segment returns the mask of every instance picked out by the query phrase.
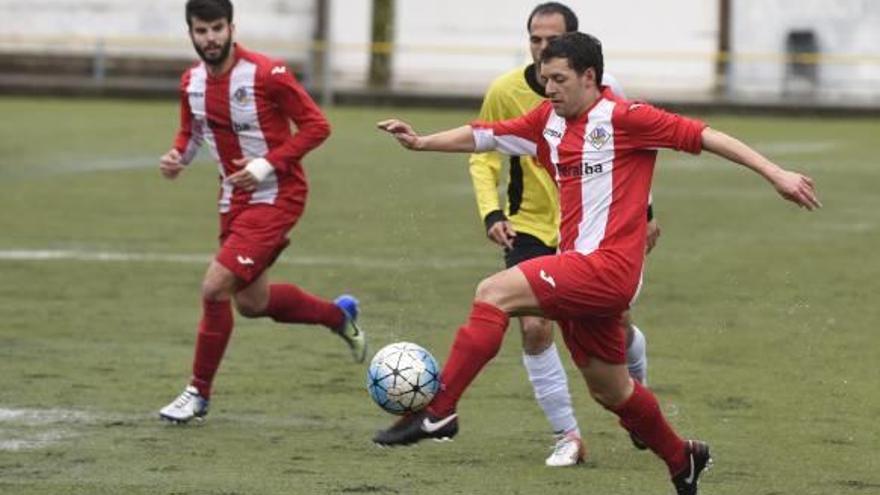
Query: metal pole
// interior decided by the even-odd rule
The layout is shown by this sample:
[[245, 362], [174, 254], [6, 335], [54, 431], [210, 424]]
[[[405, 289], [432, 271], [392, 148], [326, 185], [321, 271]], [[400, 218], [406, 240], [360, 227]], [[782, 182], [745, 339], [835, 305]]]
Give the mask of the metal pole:
[[731, 4], [730, 0], [719, 0], [719, 7], [718, 44], [715, 71], [715, 93], [719, 96], [726, 96], [730, 93], [731, 45], [730, 25], [731, 19]]
[[96, 41], [93, 62], [93, 80], [96, 86], [101, 86], [104, 84], [106, 77], [106, 58], [105, 41], [103, 37], [99, 37]]
[[329, 107], [333, 105], [332, 60], [333, 41], [331, 16], [332, 16], [331, 0], [321, 0], [322, 8], [323, 9], [321, 22], [322, 22], [323, 39], [320, 47], [321, 59], [321, 104], [325, 107]]
[[395, 5], [395, 0], [372, 0], [371, 43], [369, 74], [369, 84], [370, 88], [386, 90], [390, 88], [392, 79], [392, 63], [393, 51], [391, 47], [394, 41]]

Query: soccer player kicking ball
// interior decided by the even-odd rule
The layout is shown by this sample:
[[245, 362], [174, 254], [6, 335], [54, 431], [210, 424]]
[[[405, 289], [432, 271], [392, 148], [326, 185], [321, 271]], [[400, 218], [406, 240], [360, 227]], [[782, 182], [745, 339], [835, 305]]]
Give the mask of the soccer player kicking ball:
[[[158, 412], [162, 418], [179, 424], [207, 415], [212, 383], [233, 330], [232, 299], [242, 317], [269, 317], [278, 322], [320, 324], [339, 335], [349, 346], [355, 362], [363, 362], [366, 354], [366, 337], [357, 324], [358, 300], [346, 294], [331, 302], [317, 297], [292, 284], [269, 284], [267, 271], [289, 242], [287, 235], [303, 212], [308, 188], [301, 161], [304, 155], [322, 143], [331, 130], [322, 112], [283, 64], [233, 43], [233, 8], [229, 0], [189, 0], [186, 5], [186, 19], [194, 48], [202, 61], [185, 72], [181, 84], [181, 125], [172, 149], [161, 158], [160, 170], [164, 177], [174, 180], [194, 156], [202, 142], [207, 142], [220, 167], [220, 247], [202, 282], [202, 316], [198, 328], [191, 382], [176, 399]], [[291, 134], [290, 121], [296, 123], [297, 133]]]
[[[500, 153], [493, 151], [471, 155], [469, 169], [476, 194], [480, 214], [486, 226], [487, 238], [504, 249], [505, 267], [509, 268], [531, 258], [555, 254], [557, 250], [559, 225], [557, 195], [557, 188], [553, 177], [530, 156], [510, 156], [506, 211], [501, 211], [498, 193], [503, 158]], [[566, 373], [554, 342], [552, 321], [539, 317], [521, 316], [519, 320], [522, 338], [523, 362], [536, 399], [552, 428], [555, 438], [554, 448], [545, 461], [546, 466], [559, 467], [573, 466], [583, 462], [587, 452], [573, 408]], [[551, 40], [578, 29], [578, 18], [570, 8], [557, 2], [546, 2], [535, 6], [526, 21], [532, 64], [509, 71], [493, 81], [485, 95], [479, 116], [480, 121], [493, 122], [518, 117], [537, 107], [546, 97], [538, 72], [540, 54]], [[627, 337], [627, 364], [630, 375], [644, 385], [647, 380], [647, 362], [646, 341], [642, 331], [630, 320], [628, 311], [624, 313], [623, 322]], [[648, 205], [647, 251], [651, 250], [659, 235], [659, 228]], [[624, 98], [623, 89], [610, 74], [604, 73], [603, 82], [619, 97]], [[637, 448], [644, 449], [641, 442], [631, 437]]]
[[741, 142], [696, 120], [661, 111], [647, 104], [623, 101], [602, 85], [603, 59], [599, 41], [583, 33], [568, 33], [550, 42], [541, 55], [541, 70], [549, 100], [520, 118], [493, 123], [479, 122], [423, 137], [398, 119], [381, 122], [378, 127], [390, 133], [407, 149], [458, 152], [498, 150], [506, 154], [536, 156], [558, 182], [561, 216], [559, 254], [530, 259], [480, 282], [468, 320], [458, 331], [441, 375], [445, 385], [427, 408], [377, 433], [372, 441], [384, 445], [406, 445], [428, 438], [449, 438], [458, 434], [457, 402], [478, 373], [498, 353], [510, 316], [539, 315], [558, 322], [565, 342], [594, 399], [619, 417], [621, 425], [642, 440], [667, 466], [678, 494], [696, 494], [699, 476], [712, 463], [707, 443], [682, 439], [667, 422], [653, 393], [629, 376], [625, 363], [625, 336], [619, 320], [635, 295], [644, 259], [647, 203], [658, 147], [697, 153], [704, 149], [749, 168], [768, 180], [782, 197], [810, 210], [821, 207], [811, 178], [779, 167]]

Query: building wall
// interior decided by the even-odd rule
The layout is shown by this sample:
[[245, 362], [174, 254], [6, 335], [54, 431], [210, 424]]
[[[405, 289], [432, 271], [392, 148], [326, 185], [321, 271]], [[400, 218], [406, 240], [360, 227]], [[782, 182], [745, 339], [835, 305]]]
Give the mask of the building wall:
[[[870, 0], [734, 0], [732, 7], [732, 50], [736, 59], [732, 65], [730, 79], [732, 92], [747, 95], [781, 94], [788, 88], [789, 92], [813, 94], [830, 97], [880, 97], [880, 2]], [[814, 33], [823, 58], [816, 68], [816, 84], [812, 85], [787, 71], [786, 62], [777, 55], [785, 51], [787, 34], [793, 30], [808, 30]]]
[[[831, 97], [880, 96], [880, 1], [868, 0], [732, 0], [732, 61], [727, 80], [732, 95], [779, 95], [787, 88]], [[525, 19], [538, 0], [396, 0], [396, 43], [393, 55], [394, 89], [402, 91], [437, 91], [479, 95], [496, 75], [529, 60]], [[716, 83], [714, 60], [717, 45], [719, 0], [619, 0], [615, 1], [581, 0], [569, 2], [581, 19], [581, 29], [598, 36], [604, 43], [607, 70], [615, 74], [631, 95], [646, 97], [674, 94], [694, 98], [708, 94]], [[195, 58], [184, 31], [183, 0], [153, 0], [145, 3], [126, 0], [0, 0], [0, 51], [31, 50], [90, 52], [102, 39], [107, 52]], [[308, 66], [308, 48], [314, 26], [315, 0], [236, 0], [237, 38], [247, 45]], [[332, 45], [331, 79], [336, 87], [361, 87], [367, 78], [372, 0], [330, 0]], [[828, 56], [817, 68], [816, 87], [788, 77], [783, 52], [788, 31], [807, 28], [816, 34], [821, 52]]]
[[[531, 0], [397, 0], [395, 29], [398, 46], [394, 53], [395, 86], [401, 89], [443, 88], [447, 91], [469, 93], [482, 91], [496, 75], [529, 60], [526, 20], [531, 10], [538, 2]], [[708, 91], [714, 83], [712, 54], [716, 51], [717, 25], [717, 3], [704, 0], [666, 0], [662, 2], [648, 2], [640, 0], [620, 0], [613, 2], [589, 1], [568, 2], [581, 19], [581, 29], [599, 37], [603, 42], [608, 70], [614, 73], [632, 93]], [[361, 47], [368, 43], [371, 0], [333, 0], [333, 35], [340, 48], [334, 55], [334, 72], [339, 85], [358, 85], [363, 83], [369, 65], [366, 50]], [[657, 22], [673, 16], [676, 22]]]
[[[106, 51], [123, 52], [177, 56], [195, 56], [186, 34], [183, 0], [154, 0], [139, 2], [128, 0], [0, 0], [0, 49], [11, 50], [26, 48], [31, 49], [80, 52], [93, 50], [97, 40], [103, 40]], [[278, 55], [287, 57], [304, 53], [304, 47], [312, 35], [313, 0], [238, 0], [234, 16], [240, 39], [263, 47], [274, 48]]]

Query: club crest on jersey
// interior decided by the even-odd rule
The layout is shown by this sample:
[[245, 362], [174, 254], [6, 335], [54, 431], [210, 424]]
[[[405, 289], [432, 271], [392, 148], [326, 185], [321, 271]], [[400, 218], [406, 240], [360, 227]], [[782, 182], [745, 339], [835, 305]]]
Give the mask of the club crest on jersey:
[[588, 136], [589, 143], [596, 149], [599, 150], [607, 143], [611, 136], [609, 132], [602, 126], [598, 126], [591, 131]]
[[233, 94], [233, 99], [238, 103], [243, 105], [247, 103], [249, 99], [249, 95], [248, 91], [246, 87], [243, 86], [236, 89]]

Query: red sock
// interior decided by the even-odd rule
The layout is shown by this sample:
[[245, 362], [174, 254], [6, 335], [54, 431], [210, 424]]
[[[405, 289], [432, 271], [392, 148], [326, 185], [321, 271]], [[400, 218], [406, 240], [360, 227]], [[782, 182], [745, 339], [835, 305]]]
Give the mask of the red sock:
[[199, 325], [192, 371], [193, 375], [191, 384], [197, 388], [202, 396], [206, 398], [210, 398], [212, 382], [223, 356], [233, 329], [233, 317], [230, 300], [216, 301], [203, 300], [203, 314]]
[[299, 323], [320, 324], [332, 329], [337, 329], [343, 325], [345, 317], [341, 309], [331, 302], [317, 297], [291, 284], [275, 284], [269, 286], [269, 301], [265, 313], [274, 320], [283, 323]]
[[468, 321], [465, 326], [459, 328], [446, 363], [441, 373], [443, 386], [429, 407], [429, 412], [436, 416], [444, 417], [454, 411], [457, 403], [464, 391], [475, 378], [480, 371], [497, 353], [500, 348], [508, 322], [508, 316], [502, 310], [488, 303], [474, 302]]
[[623, 427], [632, 432], [654, 452], [665, 461], [671, 474], [675, 475], [686, 467], [685, 444], [684, 440], [679, 437], [666, 420], [653, 393], [638, 382], [634, 380], [634, 391], [630, 398], [615, 408], [608, 408], [619, 416]]

